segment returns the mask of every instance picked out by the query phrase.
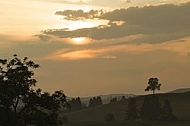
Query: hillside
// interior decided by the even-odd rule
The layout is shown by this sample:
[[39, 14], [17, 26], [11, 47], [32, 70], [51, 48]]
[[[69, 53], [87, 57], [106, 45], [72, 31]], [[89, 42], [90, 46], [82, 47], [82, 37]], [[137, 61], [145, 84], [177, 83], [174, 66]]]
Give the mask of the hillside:
[[[86, 109], [68, 113], [66, 113], [66, 115], [68, 118], [70, 122], [100, 122], [104, 121], [104, 116], [109, 113], [110, 113], [114, 114], [116, 121], [123, 121], [124, 117], [128, 102], [128, 100], [124, 101], [120, 101], [113, 103], [91, 108]], [[171, 105], [173, 109], [174, 114], [176, 115], [179, 120], [190, 120], [190, 92], [185, 92], [187, 93], [175, 93], [157, 94], [158, 98], [159, 96], [160, 102], [163, 105], [165, 99], [169, 99], [171, 103]], [[141, 107], [142, 103], [143, 100], [145, 96], [139, 96], [135, 98], [137, 102], [139, 108]]]
[[182, 93], [189, 92], [190, 90], [190, 88], [182, 88], [178, 89], [168, 92], [169, 93]]

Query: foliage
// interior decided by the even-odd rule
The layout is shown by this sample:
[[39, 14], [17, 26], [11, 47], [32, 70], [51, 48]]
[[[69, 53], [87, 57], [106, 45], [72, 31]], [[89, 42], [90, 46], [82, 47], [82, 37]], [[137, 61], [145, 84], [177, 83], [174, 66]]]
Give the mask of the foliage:
[[143, 102], [142, 105], [141, 111], [140, 113], [141, 119], [149, 121], [158, 121], [160, 119], [161, 113], [161, 109], [162, 111], [161, 106], [159, 100], [159, 98], [155, 95], [150, 95], [145, 97]]
[[138, 119], [138, 113], [136, 100], [133, 98], [129, 98], [129, 102], [127, 108], [127, 110], [125, 114], [125, 121], [135, 121], [133, 120]]
[[83, 108], [82, 103], [80, 99], [80, 97], [75, 98], [77, 99], [74, 98], [69, 101], [69, 102], [71, 106], [71, 110], [79, 110]]
[[29, 70], [29, 68], [38, 68], [39, 66], [39, 65], [30, 60], [26, 57], [22, 60], [16, 57], [18, 56], [15, 54], [13, 59], [9, 60], [9, 61], [6, 59], [0, 59], [0, 88], [1, 86], [0, 91], [1, 105], [7, 108], [12, 107], [13, 107], [15, 113], [17, 113], [18, 104], [21, 100], [21, 98], [26, 97], [28, 93], [31, 89], [35, 85], [37, 81], [33, 78], [34, 74], [33, 71]]
[[122, 96], [121, 101], [126, 101], [126, 97], [124, 96]]
[[60, 124], [61, 124], [58, 119], [58, 117], [57, 110], [64, 107], [68, 107], [68, 104], [66, 100], [66, 96], [64, 95], [63, 91], [55, 91], [51, 96], [50, 94], [46, 92], [42, 93], [41, 89], [34, 90], [33, 88], [36, 84], [37, 81], [34, 78], [34, 72], [29, 69], [34, 69], [39, 67], [39, 65], [30, 60], [26, 57], [22, 60], [18, 58], [16, 54], [15, 54], [13, 59], [9, 60], [5, 59], [0, 59], [0, 116], [2, 117], [0, 120], [0, 125], [13, 126], [11, 125], [18, 126], [24, 126], [29, 125], [42, 126], [40, 125], [47, 126], [45, 125], [52, 126], [56, 126]]
[[115, 98], [110, 99], [110, 103], [116, 102], [117, 101], [117, 97], [113, 97]]
[[161, 120], [164, 121], [176, 121], [177, 119], [175, 115], [173, 114], [171, 105], [169, 100], [167, 98], [164, 102], [164, 107], [163, 105]]
[[96, 97], [98, 98], [94, 97], [89, 100], [89, 106], [87, 107], [93, 107], [101, 105], [103, 105], [103, 102], [100, 96]]
[[105, 121], [110, 122], [115, 121], [115, 118], [113, 114], [106, 114], [105, 117]]
[[160, 90], [160, 88], [161, 84], [158, 83], [158, 79], [156, 78], [150, 78], [148, 82], [148, 86], [146, 87], [145, 91], [149, 91], [149, 90], [153, 91], [153, 94], [155, 94], [155, 90], [158, 89], [156, 90]]
[[65, 126], [190, 126], [190, 122], [189, 121], [185, 122], [181, 121], [177, 122], [148, 122], [142, 121], [126, 122], [119, 122], [115, 121], [113, 122], [109, 122], [109, 124], [106, 122], [96, 122], [80, 123], [70, 123]]

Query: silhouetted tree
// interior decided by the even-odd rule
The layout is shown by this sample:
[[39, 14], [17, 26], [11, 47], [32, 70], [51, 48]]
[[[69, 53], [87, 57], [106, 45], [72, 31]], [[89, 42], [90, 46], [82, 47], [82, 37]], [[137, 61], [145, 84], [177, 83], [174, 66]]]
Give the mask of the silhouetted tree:
[[96, 97], [90, 98], [89, 102], [89, 106], [87, 107], [93, 107], [98, 106], [103, 104], [103, 102], [100, 96], [99, 95], [96, 99]]
[[145, 97], [143, 102], [142, 105], [140, 116], [143, 120], [154, 121], [158, 121], [160, 118], [162, 110], [161, 107], [159, 100], [159, 98], [155, 95], [150, 95]]
[[136, 101], [134, 98], [129, 98], [129, 102], [127, 108], [127, 110], [125, 114], [125, 121], [135, 121], [133, 120], [138, 119], [138, 113]]
[[96, 106], [103, 105], [103, 102], [100, 96], [99, 95], [96, 99]]
[[148, 86], [146, 87], [145, 91], [149, 91], [149, 90], [153, 91], [153, 94], [155, 94], [155, 90], [158, 89], [156, 90], [160, 90], [160, 88], [161, 84], [158, 83], [158, 79], [156, 78], [150, 78], [148, 82]]
[[[20, 126], [33, 125], [38, 126], [42, 125], [44, 126], [48, 125], [51, 126], [55, 126], [59, 125], [57, 110], [61, 108], [62, 107], [68, 107], [67, 100], [66, 102], [66, 97], [62, 91], [55, 91], [51, 96], [48, 92], [43, 93], [42, 94], [41, 89], [34, 90], [33, 88], [37, 82], [34, 78], [34, 72], [30, 70], [33, 68], [34, 69], [39, 67], [39, 65], [30, 60], [26, 57], [23, 59], [19, 59], [15, 53], [14, 58], [10, 60], [4, 59], [0, 59], [0, 117], [2, 117], [0, 120], [0, 125], [7, 126]], [[22, 104], [22, 106], [20, 105], [18, 104]]]
[[70, 103], [72, 111], [73, 110], [77, 110], [82, 109], [82, 103], [79, 96], [78, 98], [77, 96], [76, 100], [75, 98], [71, 99]]
[[113, 97], [115, 98], [110, 99], [110, 103], [116, 102], [117, 101], [117, 97]]
[[88, 107], [93, 107], [93, 100], [94, 99], [90, 98]]
[[121, 101], [125, 101], [126, 99], [126, 97], [124, 96], [122, 96]]
[[177, 120], [176, 116], [173, 114], [171, 105], [169, 100], [167, 98], [164, 102], [164, 105], [163, 106], [161, 120], [164, 121], [173, 121]]
[[39, 66], [39, 65], [30, 60], [26, 57], [22, 60], [18, 58], [16, 54], [15, 54], [13, 59], [9, 60], [5, 59], [0, 59], [0, 72], [1, 80], [0, 87], [1, 85], [0, 95], [6, 99], [1, 99], [3, 106], [9, 107], [12, 106], [14, 110], [15, 114], [17, 114], [18, 103], [21, 101], [21, 98], [25, 97], [31, 89], [31, 87], [35, 86], [35, 85], [37, 81], [33, 78], [34, 74], [35, 73], [28, 68], [38, 68]]

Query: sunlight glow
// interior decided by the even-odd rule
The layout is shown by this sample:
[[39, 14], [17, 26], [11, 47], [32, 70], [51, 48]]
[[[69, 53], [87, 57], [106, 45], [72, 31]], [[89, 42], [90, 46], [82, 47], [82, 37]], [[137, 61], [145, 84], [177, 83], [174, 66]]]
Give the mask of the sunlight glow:
[[77, 45], [84, 45], [89, 43], [90, 42], [90, 38], [82, 37], [78, 37], [76, 38], [71, 38], [71, 43]]
[[72, 31], [73, 30], [85, 28], [89, 28], [96, 27], [100, 25], [107, 25], [109, 21], [107, 20], [100, 20], [94, 19], [96, 20], [90, 20], [80, 21], [82, 20], [76, 21], [67, 21], [67, 26], [64, 27], [67, 28]]

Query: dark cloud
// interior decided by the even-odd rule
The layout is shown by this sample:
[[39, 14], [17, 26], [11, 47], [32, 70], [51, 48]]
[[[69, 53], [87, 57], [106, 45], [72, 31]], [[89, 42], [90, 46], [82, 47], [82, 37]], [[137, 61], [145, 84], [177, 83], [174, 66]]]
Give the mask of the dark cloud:
[[[135, 7], [131, 7], [127, 9], [121, 9], [115, 10], [111, 12], [106, 13], [102, 13], [98, 18], [108, 20], [111, 22], [106, 26], [102, 26], [91, 28], [78, 29], [73, 31], [64, 30], [64, 29], [49, 30], [45, 30], [43, 34], [56, 36], [61, 38], [74, 37], [88, 37], [99, 40], [100, 39], [104, 39], [121, 38], [126, 36], [133, 35], [142, 34], [148, 36], [143, 40], [146, 42], [150, 41], [154, 43], [167, 41], [187, 36], [190, 34], [190, 28], [189, 30], [190, 24], [190, 3], [178, 5], [171, 5], [171, 4], [155, 6]], [[86, 19], [90, 17], [97, 17], [96, 14], [100, 11], [91, 11], [88, 13], [86, 13], [80, 10], [81, 11], [70, 11], [56, 12], [56, 14], [63, 15], [68, 17], [70, 12], [71, 15], [74, 15], [70, 17], [74, 19], [82, 18]], [[126, 22], [121, 25], [117, 25], [113, 23], [111, 23], [115, 21], [121, 21]]]
[[37, 37], [41, 40], [39, 41], [45, 42], [43, 41], [48, 41], [52, 38], [51, 37], [47, 35], [40, 34], [38, 35], [34, 35], [34, 37]]
[[167, 4], [169, 5], [151, 6], [146, 6], [142, 8], [138, 7], [131, 7], [127, 9], [116, 10], [105, 14], [100, 18], [110, 20], [110, 21], [121, 20], [126, 21], [127, 25], [134, 25], [139, 27], [143, 27], [147, 28], [151, 30], [151, 32], [158, 32], [156, 33], [162, 32], [160, 33], [167, 32], [171, 32], [180, 30], [186, 30], [188, 29], [187, 26], [190, 26], [190, 17], [188, 16], [186, 16], [190, 14], [190, 3], [186, 4], [180, 5], [173, 5]]
[[54, 14], [57, 15], [65, 16], [64, 17], [64, 19], [69, 20], [78, 20], [91, 19], [98, 18], [102, 13], [103, 15], [103, 11], [101, 10], [90, 10], [89, 12], [85, 12], [82, 10], [77, 10], [75, 11], [71, 10], [68, 10], [64, 11], [58, 11]]

